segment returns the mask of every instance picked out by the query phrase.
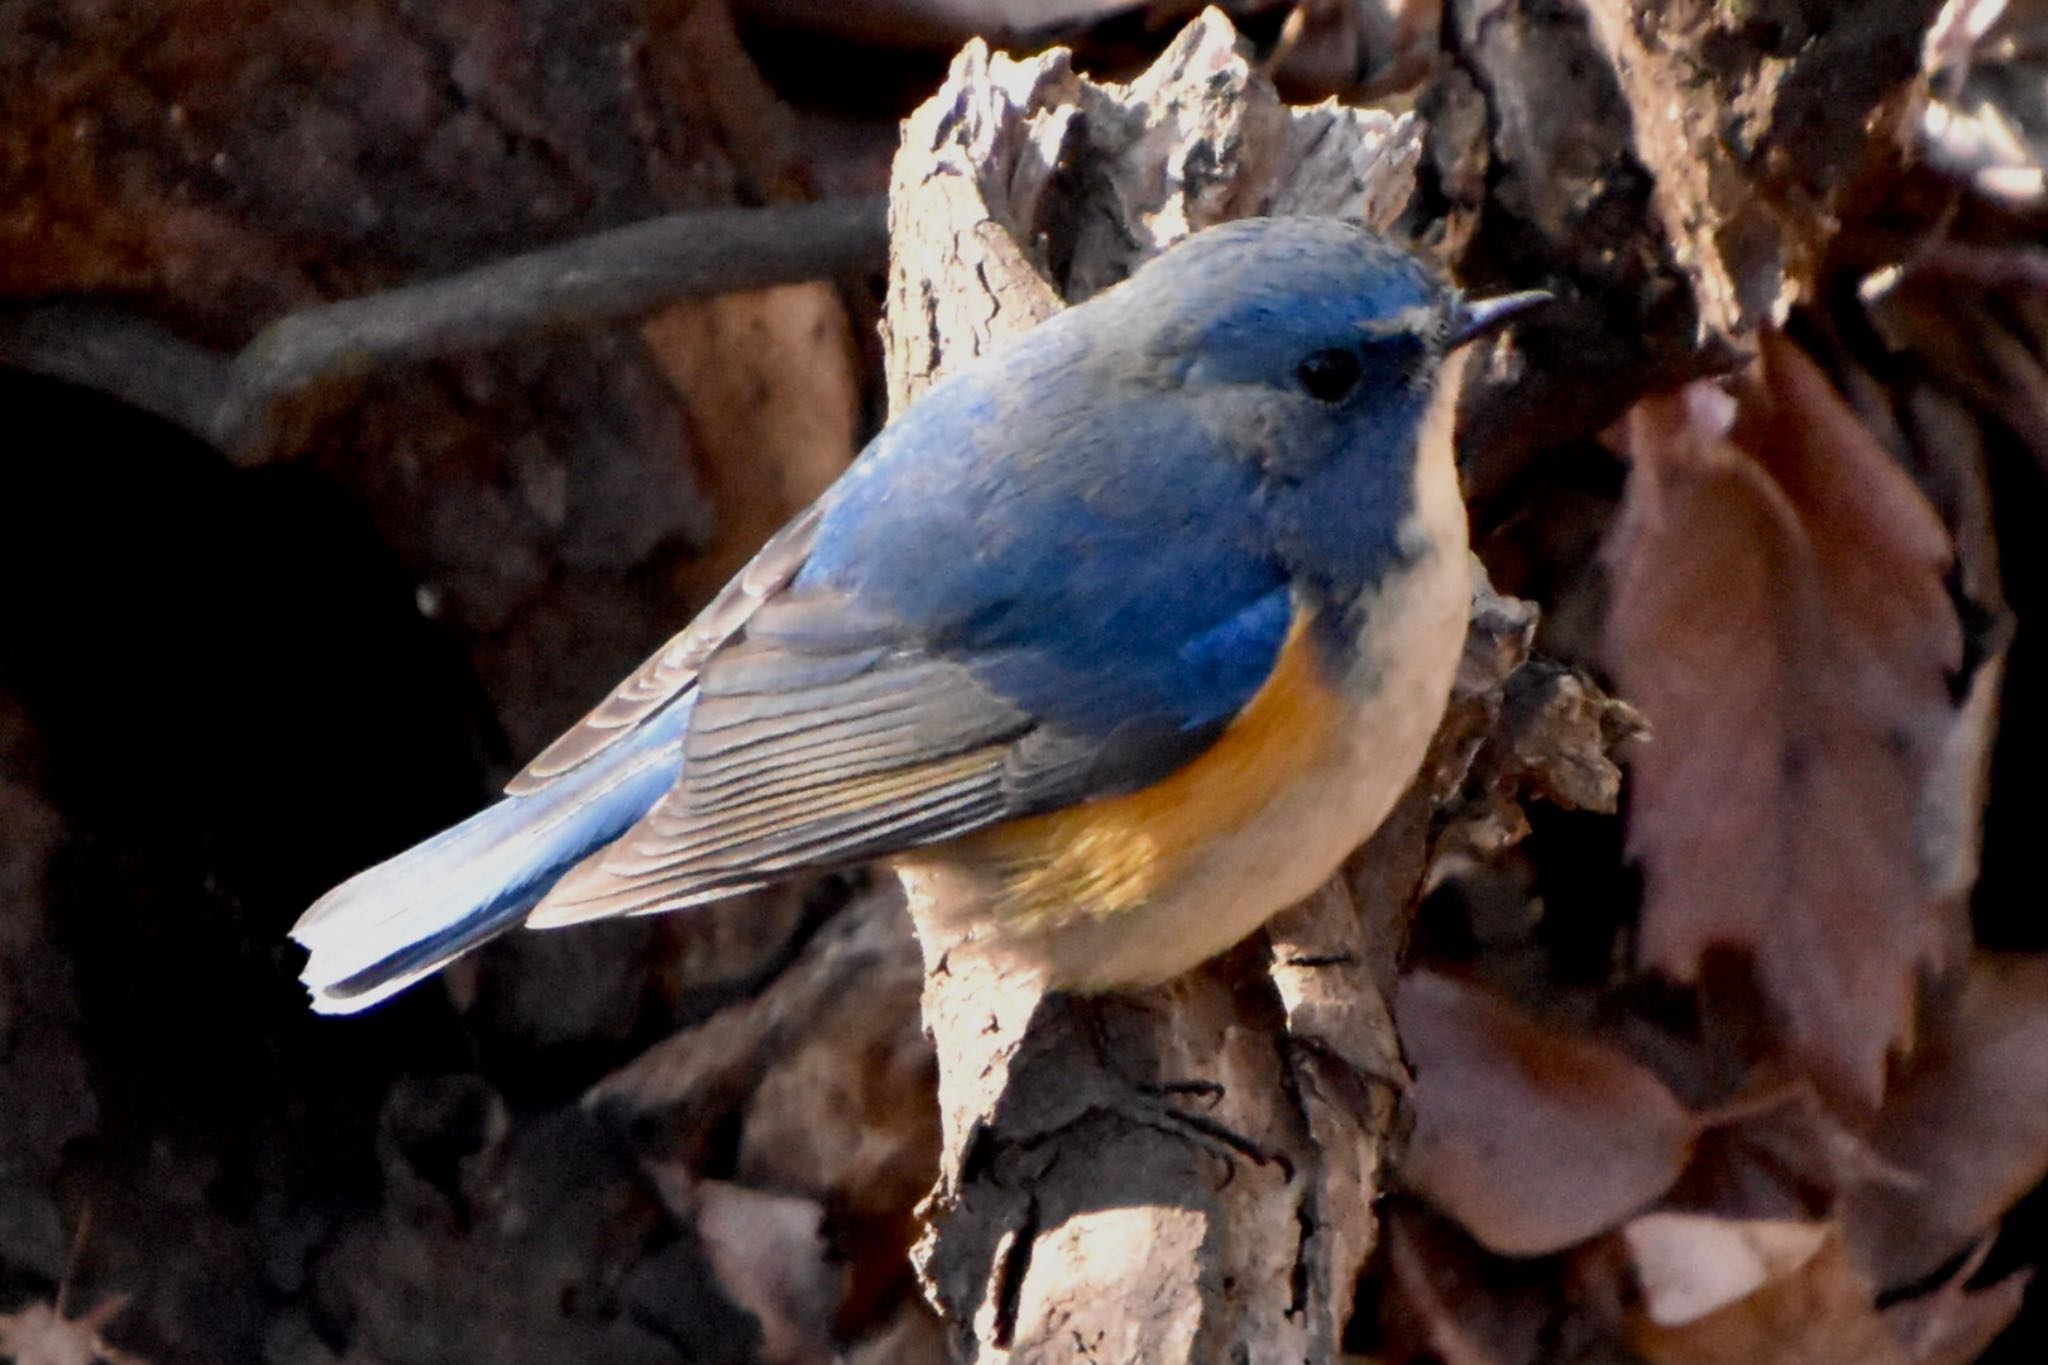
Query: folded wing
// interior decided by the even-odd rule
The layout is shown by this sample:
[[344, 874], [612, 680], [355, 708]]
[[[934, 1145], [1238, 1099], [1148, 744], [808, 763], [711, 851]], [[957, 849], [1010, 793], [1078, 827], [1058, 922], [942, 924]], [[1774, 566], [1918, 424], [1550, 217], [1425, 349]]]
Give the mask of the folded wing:
[[[1049, 718], [1018, 683], [1085, 689], [1098, 682], [1011, 649], [948, 651], [925, 645], [887, 617], [831, 593], [798, 589], [767, 602], [700, 666], [680, 781], [646, 817], [608, 849], [563, 878], [527, 922], [537, 927], [673, 909], [802, 870], [840, 866], [957, 836], [1001, 821], [1145, 785], [1172, 772], [1210, 743], [1247, 696], [1213, 697], [1195, 714], [1134, 685], [1090, 699], [1091, 726]], [[1265, 656], [1244, 675], [1255, 685], [1276, 655], [1290, 618], [1284, 589], [1231, 610], [1204, 637], [1228, 636], [1229, 647]], [[1196, 638], [1185, 652], [1198, 661], [1215, 639]]]

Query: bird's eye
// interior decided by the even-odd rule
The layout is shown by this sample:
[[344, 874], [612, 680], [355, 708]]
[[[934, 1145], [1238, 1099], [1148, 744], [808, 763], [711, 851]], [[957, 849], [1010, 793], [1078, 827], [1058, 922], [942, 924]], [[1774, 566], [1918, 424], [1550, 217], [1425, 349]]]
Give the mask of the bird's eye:
[[1334, 404], [1342, 401], [1354, 391], [1362, 377], [1362, 366], [1358, 354], [1348, 349], [1332, 348], [1315, 352], [1301, 362], [1297, 370], [1297, 380], [1308, 395], [1323, 403]]

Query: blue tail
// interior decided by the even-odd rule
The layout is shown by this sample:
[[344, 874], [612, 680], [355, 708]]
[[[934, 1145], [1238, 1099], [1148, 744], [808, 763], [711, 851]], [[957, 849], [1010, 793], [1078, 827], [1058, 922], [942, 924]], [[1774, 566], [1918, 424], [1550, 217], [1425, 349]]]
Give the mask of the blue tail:
[[322, 1013], [353, 1013], [385, 999], [498, 933], [517, 925], [558, 879], [583, 859], [620, 836], [664, 795], [680, 776], [682, 739], [694, 701], [694, 693], [642, 722], [637, 731], [537, 791], [500, 800], [461, 824], [350, 879], [315, 903], [295, 925], [291, 935], [312, 954], [300, 978], [312, 992], [314, 1008]]

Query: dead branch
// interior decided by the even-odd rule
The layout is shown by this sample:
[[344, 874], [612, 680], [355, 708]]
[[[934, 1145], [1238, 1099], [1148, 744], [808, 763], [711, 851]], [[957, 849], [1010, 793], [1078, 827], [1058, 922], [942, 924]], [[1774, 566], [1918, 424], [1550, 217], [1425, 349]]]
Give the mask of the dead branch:
[[68, 302], [25, 309], [0, 318], [0, 363], [95, 388], [172, 421], [246, 464], [262, 463], [272, 453], [277, 412], [289, 400], [324, 383], [541, 331], [645, 314], [680, 297], [738, 291], [874, 270], [883, 262], [887, 239], [884, 200], [869, 197], [765, 208], [719, 209], [665, 216], [524, 254], [446, 278], [296, 311], [268, 325], [232, 360], [191, 344], [150, 322], [96, 306]]
[[[1151, 992], [1080, 1006], [1009, 976], [965, 944], [945, 943], [916, 899], [926, 953], [924, 1016], [939, 1053], [943, 1150], [918, 1261], [929, 1296], [953, 1325], [965, 1359], [1334, 1360], [1359, 1268], [1375, 1241], [1374, 1201], [1404, 1073], [1384, 995], [1397, 928], [1424, 869], [1432, 809], [1459, 786], [1505, 673], [1483, 667], [1464, 694], [1482, 715], [1476, 726], [1454, 724], [1430, 776], [1382, 831], [1359, 889], [1339, 880], [1227, 959]], [[910, 120], [892, 181], [893, 255], [887, 340], [891, 397], [899, 406], [942, 370], [1120, 277], [1146, 255], [1213, 221], [1268, 211], [1320, 212], [1387, 224], [1406, 201], [1415, 147], [1411, 124], [1336, 106], [1289, 110], [1238, 54], [1229, 24], [1211, 10], [1130, 86], [1099, 86], [1077, 77], [1060, 51], [1020, 64], [970, 45], [939, 94]], [[1526, 643], [1529, 616], [1501, 607], [1482, 621], [1480, 655], [1513, 665]], [[1141, 1088], [1164, 1098], [1149, 1110]]]

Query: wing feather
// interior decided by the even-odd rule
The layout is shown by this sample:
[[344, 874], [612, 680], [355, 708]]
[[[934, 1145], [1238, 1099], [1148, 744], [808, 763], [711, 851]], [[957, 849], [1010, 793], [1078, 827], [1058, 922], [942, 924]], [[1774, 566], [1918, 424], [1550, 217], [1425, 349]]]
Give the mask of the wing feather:
[[691, 688], [706, 662], [798, 574], [816, 541], [824, 513], [822, 503], [808, 509], [770, 539], [742, 571], [721, 590], [691, 624], [664, 645], [578, 723], [551, 744], [506, 785], [507, 795], [533, 793], [607, 748]]
[[[529, 925], [549, 927], [615, 915], [654, 913], [759, 885], [790, 871], [842, 865], [992, 823], [1004, 816], [1000, 777], [1002, 749], [992, 748], [917, 769], [844, 782], [756, 809], [747, 818], [700, 826], [665, 809], [652, 814], [607, 857], [591, 860], [560, 881], [529, 919]], [[627, 843], [636, 844], [637, 855], [623, 856]]]
[[833, 867], [982, 827], [1013, 813], [1006, 767], [1013, 745], [1041, 724], [1032, 714], [983, 686], [967, 664], [920, 652], [898, 637], [893, 647], [878, 646], [875, 620], [824, 593], [792, 589], [767, 605], [700, 665], [680, 782], [611, 848], [562, 880], [528, 921], [547, 926], [680, 904], [800, 868]]
[[[1132, 703], [1120, 724], [1103, 734], [1062, 726], [1005, 696], [982, 678], [978, 655], [955, 659], [926, 649], [902, 633], [885, 646], [874, 619], [821, 589], [787, 588], [699, 663], [680, 781], [612, 846], [563, 878], [528, 919], [536, 927], [669, 909], [757, 885], [794, 870], [831, 868], [963, 834], [1014, 817], [1155, 781], [1206, 747], [1228, 718], [1197, 720]], [[1261, 602], [1229, 619], [1283, 622], [1286, 615]]]

